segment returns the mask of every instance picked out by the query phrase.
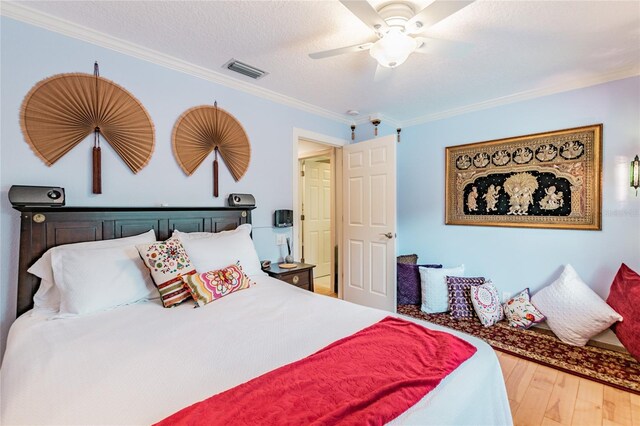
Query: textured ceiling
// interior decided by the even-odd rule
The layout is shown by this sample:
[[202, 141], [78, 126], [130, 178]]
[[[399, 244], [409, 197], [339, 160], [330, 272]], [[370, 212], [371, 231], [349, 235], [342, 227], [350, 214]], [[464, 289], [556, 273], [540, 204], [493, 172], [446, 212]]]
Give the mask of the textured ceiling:
[[[424, 35], [456, 42], [469, 48], [465, 56], [457, 57], [446, 50], [433, 54], [415, 54], [381, 80], [375, 81], [376, 61], [364, 52], [317, 60], [309, 59], [308, 53], [376, 40], [372, 31], [337, 1], [207, 1], [199, 2], [83, 1], [39, 1], [17, 2], [25, 6], [177, 58], [340, 114], [352, 109], [360, 111], [361, 117], [376, 113], [400, 122], [409, 123], [455, 110], [462, 110], [531, 92], [548, 92], [586, 82], [604, 81], [640, 73], [640, 1], [487, 1], [479, 0], [430, 28]], [[221, 68], [232, 57], [269, 72], [268, 77], [255, 81]], [[419, 11], [431, 1], [408, 2]], [[371, 4], [378, 7], [386, 2], [371, 0]]]

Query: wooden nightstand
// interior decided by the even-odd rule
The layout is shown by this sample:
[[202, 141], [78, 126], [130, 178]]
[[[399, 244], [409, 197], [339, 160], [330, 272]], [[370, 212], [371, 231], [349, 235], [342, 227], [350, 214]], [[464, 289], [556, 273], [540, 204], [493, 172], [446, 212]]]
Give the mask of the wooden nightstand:
[[270, 268], [263, 270], [270, 276], [301, 288], [312, 292], [314, 291], [313, 280], [313, 269], [315, 265], [300, 263], [299, 262], [295, 268], [287, 269], [281, 268], [276, 264], [272, 264]]

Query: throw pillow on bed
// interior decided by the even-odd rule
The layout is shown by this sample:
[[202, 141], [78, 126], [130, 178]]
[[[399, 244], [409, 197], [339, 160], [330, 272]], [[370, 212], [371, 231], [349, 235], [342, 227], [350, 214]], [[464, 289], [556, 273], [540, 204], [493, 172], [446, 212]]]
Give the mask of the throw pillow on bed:
[[439, 269], [431, 268], [419, 267], [419, 271], [421, 280], [421, 310], [426, 313], [440, 313], [448, 311], [448, 288], [446, 280], [446, 276], [460, 276], [464, 275], [464, 265], [452, 268], [443, 268]]
[[489, 281], [481, 285], [470, 287], [471, 300], [476, 314], [480, 320], [483, 326], [487, 327], [491, 326], [505, 318], [496, 287]]
[[612, 283], [607, 301], [610, 306], [623, 317], [623, 321], [614, 324], [612, 328], [620, 341], [633, 357], [640, 362], [640, 275], [623, 263], [620, 267]]
[[448, 300], [450, 317], [458, 319], [465, 318], [472, 318], [475, 314], [472, 303], [470, 290], [472, 286], [480, 285], [485, 283], [485, 278], [481, 277], [465, 277], [447, 276], [446, 280], [448, 288]]
[[617, 321], [621, 321], [622, 317], [615, 311], [590, 288], [581, 279], [571, 265], [567, 264], [558, 279], [548, 286], [540, 290], [533, 296], [532, 301], [547, 318], [547, 323], [549, 327], [560, 340], [568, 344], [578, 346], [584, 346], [590, 338], [603, 331]]
[[529, 289], [526, 288], [507, 301], [503, 306], [504, 314], [510, 326], [523, 329], [527, 329], [535, 324], [545, 320], [545, 316], [531, 303]]
[[419, 267], [430, 268], [442, 268], [442, 265], [424, 265], [408, 264], [397, 262], [397, 305], [420, 305], [421, 301], [421, 287]]
[[162, 302], [165, 308], [173, 307], [190, 298], [191, 294], [187, 285], [183, 281], [181, 276], [195, 274], [196, 272], [181, 242], [176, 238], [173, 237], [165, 241], [148, 244], [137, 245], [136, 247], [142, 259], [149, 270], [156, 286], [161, 296]]
[[183, 276], [182, 280], [187, 284], [192, 296], [196, 302], [198, 306], [203, 306], [211, 302], [234, 292], [251, 287], [251, 281], [243, 271], [241, 265], [237, 264], [228, 266], [219, 270], [212, 271]]

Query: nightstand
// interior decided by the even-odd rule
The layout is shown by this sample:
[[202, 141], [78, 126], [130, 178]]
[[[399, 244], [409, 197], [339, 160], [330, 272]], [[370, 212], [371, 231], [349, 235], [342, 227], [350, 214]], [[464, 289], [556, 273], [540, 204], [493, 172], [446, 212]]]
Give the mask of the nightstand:
[[313, 269], [315, 265], [300, 263], [299, 262], [295, 268], [287, 269], [281, 268], [276, 264], [272, 264], [269, 268], [263, 270], [270, 276], [301, 288], [312, 292], [314, 291], [313, 280]]

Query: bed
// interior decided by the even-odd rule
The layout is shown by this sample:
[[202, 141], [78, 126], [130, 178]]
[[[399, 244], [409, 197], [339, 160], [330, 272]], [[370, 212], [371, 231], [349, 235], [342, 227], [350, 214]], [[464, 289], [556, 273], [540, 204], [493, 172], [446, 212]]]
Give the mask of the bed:
[[[160, 421], [183, 408], [285, 365], [304, 358], [337, 340], [353, 334], [383, 319], [389, 313], [314, 294], [259, 273], [251, 275], [255, 285], [197, 309], [188, 301], [168, 310], [156, 299], [72, 318], [54, 319], [55, 313], [31, 308], [38, 282], [25, 270], [48, 249], [61, 244], [125, 237], [154, 229], [159, 240], [167, 239], [176, 227], [186, 232], [212, 232], [231, 229], [251, 221], [251, 209], [226, 208], [120, 209], [81, 208], [47, 209], [24, 208], [22, 215], [18, 312], [23, 314], [12, 325], [0, 374], [2, 394], [0, 424], [150, 424]], [[448, 376], [431, 392], [390, 423], [396, 424], [479, 425], [512, 424], [502, 373], [495, 353], [488, 345], [470, 336], [417, 320], [411, 320], [431, 329], [445, 330], [474, 345], [478, 351]]]

